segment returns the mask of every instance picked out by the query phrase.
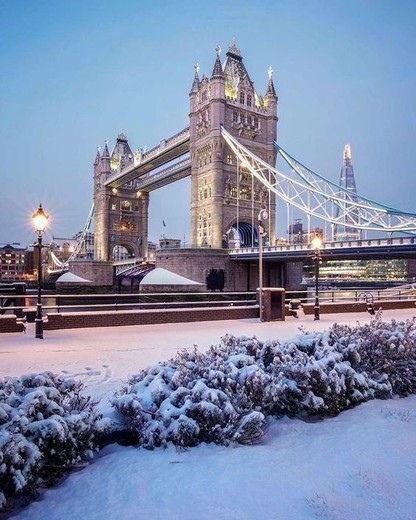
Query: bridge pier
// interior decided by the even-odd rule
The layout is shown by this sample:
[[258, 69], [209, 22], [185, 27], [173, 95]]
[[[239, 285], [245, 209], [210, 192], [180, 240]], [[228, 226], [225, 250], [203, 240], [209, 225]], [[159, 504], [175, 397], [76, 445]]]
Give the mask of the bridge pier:
[[[228, 249], [223, 249], [203, 248], [199, 249], [173, 249], [156, 251], [156, 265], [203, 284], [207, 284], [207, 276], [214, 271], [224, 273], [224, 291], [255, 291], [259, 286], [259, 267], [258, 260], [242, 261], [230, 260]], [[269, 287], [283, 287], [287, 290], [300, 290], [303, 273], [303, 262], [279, 262], [265, 261], [264, 266], [264, 284]]]

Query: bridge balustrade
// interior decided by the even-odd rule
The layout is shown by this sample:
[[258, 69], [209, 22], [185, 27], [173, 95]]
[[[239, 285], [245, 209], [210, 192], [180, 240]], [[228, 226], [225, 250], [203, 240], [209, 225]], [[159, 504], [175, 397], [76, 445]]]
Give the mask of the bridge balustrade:
[[[401, 246], [412, 245], [415, 243], [414, 237], [399, 237], [397, 238], [375, 239], [351, 241], [328, 241], [323, 243], [321, 249], [322, 253], [324, 254], [326, 249], [341, 249], [359, 247]], [[307, 243], [302, 244], [283, 244], [272, 246], [263, 246], [263, 252], [279, 252], [302, 251], [309, 253], [313, 251], [311, 244]], [[258, 253], [258, 247], [243, 247], [245, 248], [234, 249], [230, 249], [229, 253], [233, 255]]]
[[135, 188], [139, 190], [150, 185], [155, 183], [160, 180], [161, 180], [190, 167], [192, 159], [188, 158], [175, 164], [156, 173], [149, 172], [137, 180]]
[[162, 140], [160, 144], [152, 148], [143, 154], [142, 161], [146, 161], [158, 155], [160, 151], [175, 145], [180, 142], [189, 138], [189, 126], [183, 130], [179, 132], [171, 137], [167, 139]]

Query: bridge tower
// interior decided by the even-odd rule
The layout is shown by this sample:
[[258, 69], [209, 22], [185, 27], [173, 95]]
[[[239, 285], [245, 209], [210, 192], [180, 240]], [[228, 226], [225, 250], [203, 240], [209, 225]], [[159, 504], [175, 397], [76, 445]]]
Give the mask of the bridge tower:
[[195, 66], [195, 74], [190, 93], [190, 144], [191, 166], [191, 215], [192, 243], [198, 247], [222, 248], [234, 245], [249, 246], [258, 244], [257, 219], [260, 209], [268, 209], [269, 218], [265, 226], [269, 242], [274, 244], [275, 234], [276, 203], [275, 194], [270, 194], [262, 186], [236, 158], [221, 137], [221, 125], [251, 151], [274, 167], [277, 156], [272, 143], [277, 137], [277, 107], [278, 101], [272, 78], [272, 71], [269, 67], [269, 78], [265, 95], [259, 96], [243, 62], [239, 49], [233, 43], [227, 52], [224, 64], [220, 60], [220, 48], [216, 48], [216, 58], [211, 77], [199, 76], [199, 67]]
[[133, 155], [125, 135], [121, 133], [117, 138], [115, 145], [110, 155], [107, 142], [101, 155], [98, 150], [94, 164], [94, 201], [95, 205], [94, 220], [94, 260], [109, 261], [120, 259], [126, 256], [130, 257], [143, 258], [147, 256], [148, 225], [148, 214], [149, 194], [145, 192], [138, 192], [135, 188], [135, 181], [131, 181], [116, 189], [109, 189], [104, 184], [108, 176], [129, 166], [133, 161]]

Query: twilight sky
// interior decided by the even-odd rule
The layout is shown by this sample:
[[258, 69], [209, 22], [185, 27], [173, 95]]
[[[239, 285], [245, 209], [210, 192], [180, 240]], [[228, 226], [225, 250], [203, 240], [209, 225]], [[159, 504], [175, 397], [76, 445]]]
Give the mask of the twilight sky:
[[[416, 136], [416, 1], [410, 0], [241, 0], [198, 2], [190, 0], [163, 1], [123, 0], [0, 0], [0, 150], [2, 159], [0, 193], [0, 243], [20, 242], [24, 247], [35, 240], [30, 217], [40, 202], [51, 215], [46, 240], [56, 237], [71, 237], [83, 227], [92, 202], [92, 166], [98, 146], [108, 139], [110, 151], [119, 132], [127, 134], [131, 148], [150, 147], [188, 126], [189, 97], [196, 62], [200, 63], [200, 74], [211, 75], [217, 43], [223, 48], [222, 60], [234, 36], [258, 93], [265, 93], [268, 66], [272, 65], [279, 102], [279, 144], [302, 163], [338, 183], [344, 145], [350, 142], [358, 192], [365, 197], [416, 214], [413, 148]], [[190, 182], [189, 178], [150, 194], [150, 239], [158, 240], [164, 220], [166, 236], [190, 239]]]

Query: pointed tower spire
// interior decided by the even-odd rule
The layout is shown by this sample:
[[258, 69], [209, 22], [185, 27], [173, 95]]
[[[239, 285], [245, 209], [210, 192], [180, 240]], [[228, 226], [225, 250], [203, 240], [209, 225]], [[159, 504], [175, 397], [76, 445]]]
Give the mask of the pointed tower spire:
[[267, 87], [266, 92], [266, 96], [270, 96], [277, 97], [273, 81], [272, 77], [274, 72], [271, 66], [269, 66], [268, 73], [269, 78]]
[[220, 58], [221, 49], [219, 45], [217, 45], [216, 50], [216, 59], [211, 77], [211, 79], [217, 78], [224, 79], [224, 74]]
[[343, 155], [343, 165], [341, 169], [340, 182], [340, 186], [355, 194], [357, 193], [354, 172], [352, 161], [351, 144], [346, 144], [344, 148]]
[[104, 149], [102, 156], [102, 158], [109, 158], [110, 156], [108, 148], [108, 140], [105, 140], [105, 144]]
[[101, 156], [100, 163], [100, 170], [107, 175], [111, 173], [110, 166], [110, 156], [108, 148], [108, 140], [106, 140], [105, 143], [104, 150]]
[[100, 155], [100, 146], [97, 146], [97, 150], [95, 160], [93, 164], [94, 164], [94, 167], [98, 166], [101, 156]]
[[[344, 162], [344, 166], [351, 164], [352, 166], [352, 159], [351, 148], [350, 144], [346, 144], [344, 148], [343, 156]], [[355, 184], [355, 181], [354, 182]]]
[[191, 92], [197, 92], [199, 89], [199, 83], [200, 85], [199, 76], [199, 65], [197, 62], [194, 67], [194, 78], [191, 89]]

